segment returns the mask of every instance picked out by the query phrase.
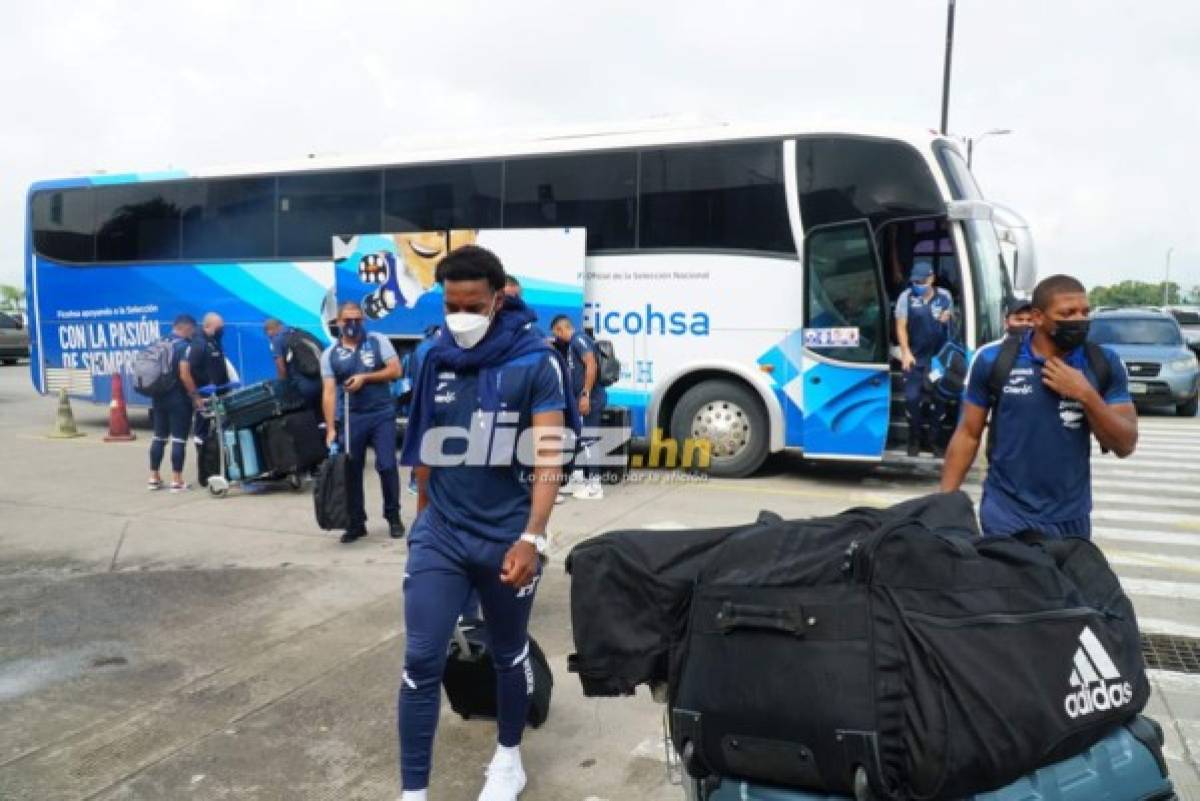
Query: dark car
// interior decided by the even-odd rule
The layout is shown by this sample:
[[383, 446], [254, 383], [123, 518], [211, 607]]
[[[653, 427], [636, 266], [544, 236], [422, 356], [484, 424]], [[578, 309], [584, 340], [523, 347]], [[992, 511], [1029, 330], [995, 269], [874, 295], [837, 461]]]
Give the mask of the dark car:
[[7, 365], [15, 364], [20, 359], [30, 357], [30, 336], [18, 316], [0, 311], [0, 361]]
[[1188, 345], [1196, 355], [1200, 358], [1200, 307], [1176, 307], [1168, 310], [1179, 324], [1182, 330]]
[[1115, 351], [1120, 357], [1128, 372], [1130, 393], [1137, 406], [1173, 405], [1181, 416], [1196, 416], [1200, 392], [1200, 365], [1195, 354], [1187, 347], [1181, 327], [1171, 315], [1157, 310], [1132, 308], [1096, 311], [1092, 318], [1090, 339]]

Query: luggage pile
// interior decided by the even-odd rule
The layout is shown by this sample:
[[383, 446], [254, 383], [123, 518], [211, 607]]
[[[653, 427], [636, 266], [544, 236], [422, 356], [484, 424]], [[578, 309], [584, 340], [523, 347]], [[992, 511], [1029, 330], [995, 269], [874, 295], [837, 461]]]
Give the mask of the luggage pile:
[[306, 409], [304, 399], [288, 381], [273, 380], [256, 384], [210, 400], [206, 409], [212, 421], [208, 435], [201, 447], [198, 463], [199, 481], [215, 496], [224, 496], [233, 484], [262, 480], [287, 480], [296, 490], [301, 487], [304, 472], [319, 465], [327, 454], [316, 414]]
[[[834, 517], [789, 521], [766, 512], [750, 525], [694, 531], [617, 531], [578, 545], [569, 556], [575, 646], [569, 667], [580, 676], [586, 696], [630, 694], [641, 683], [666, 689], [671, 743], [691, 778], [696, 799], [793, 799], [842, 798], [938, 801], [969, 798], [1040, 798], [1047, 782], [1078, 778], [1065, 766], [1078, 759], [1107, 762], [1124, 753], [1129, 764], [1110, 765], [1116, 794], [1046, 795], [1050, 798], [1171, 798], [1155, 726], [1137, 722], [1149, 696], [1134, 609], [1097, 546], [1081, 539], [1028, 543], [1012, 539], [980, 539], [969, 498], [958, 493], [929, 496], [886, 509], [853, 509]], [[1023, 782], [1040, 787], [1032, 796], [1015, 790]]]

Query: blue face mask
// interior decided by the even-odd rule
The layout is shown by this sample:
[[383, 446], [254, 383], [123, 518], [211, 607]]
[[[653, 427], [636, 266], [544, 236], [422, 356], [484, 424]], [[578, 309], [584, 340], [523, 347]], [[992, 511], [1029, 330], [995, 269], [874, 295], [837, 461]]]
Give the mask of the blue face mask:
[[914, 283], [912, 286], [912, 293], [918, 297], [922, 297], [929, 291], [930, 287], [921, 283]]
[[351, 319], [345, 321], [341, 327], [342, 336], [348, 339], [357, 340], [361, 338], [365, 331], [365, 325], [361, 319]]

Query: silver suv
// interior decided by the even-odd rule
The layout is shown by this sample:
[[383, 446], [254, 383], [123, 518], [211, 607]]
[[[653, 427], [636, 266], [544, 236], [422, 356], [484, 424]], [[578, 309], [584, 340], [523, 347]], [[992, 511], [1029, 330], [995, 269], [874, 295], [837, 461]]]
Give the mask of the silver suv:
[[1138, 407], [1161, 405], [1175, 405], [1178, 415], [1191, 417], [1197, 414], [1200, 391], [1200, 365], [1195, 354], [1188, 348], [1180, 324], [1170, 315], [1154, 308], [1101, 309], [1092, 315], [1090, 340], [1114, 349], [1125, 365], [1129, 376], [1129, 392]]
[[15, 364], [20, 358], [30, 358], [30, 341], [28, 332], [18, 317], [10, 313], [0, 312], [0, 361], [7, 365]]

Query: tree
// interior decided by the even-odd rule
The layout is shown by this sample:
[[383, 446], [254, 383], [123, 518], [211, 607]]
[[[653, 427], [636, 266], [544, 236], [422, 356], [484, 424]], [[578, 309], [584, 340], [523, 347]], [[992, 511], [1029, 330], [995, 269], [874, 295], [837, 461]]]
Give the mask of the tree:
[[20, 311], [24, 308], [25, 294], [24, 289], [9, 285], [0, 285], [0, 308], [9, 311]]
[[[1161, 306], [1164, 300], [1164, 286], [1163, 282], [1151, 283], [1127, 280], [1115, 285], [1094, 287], [1088, 295], [1092, 307], [1105, 306]], [[1168, 305], [1180, 303], [1183, 297], [1180, 285], [1171, 281], [1167, 286], [1167, 301]]]

